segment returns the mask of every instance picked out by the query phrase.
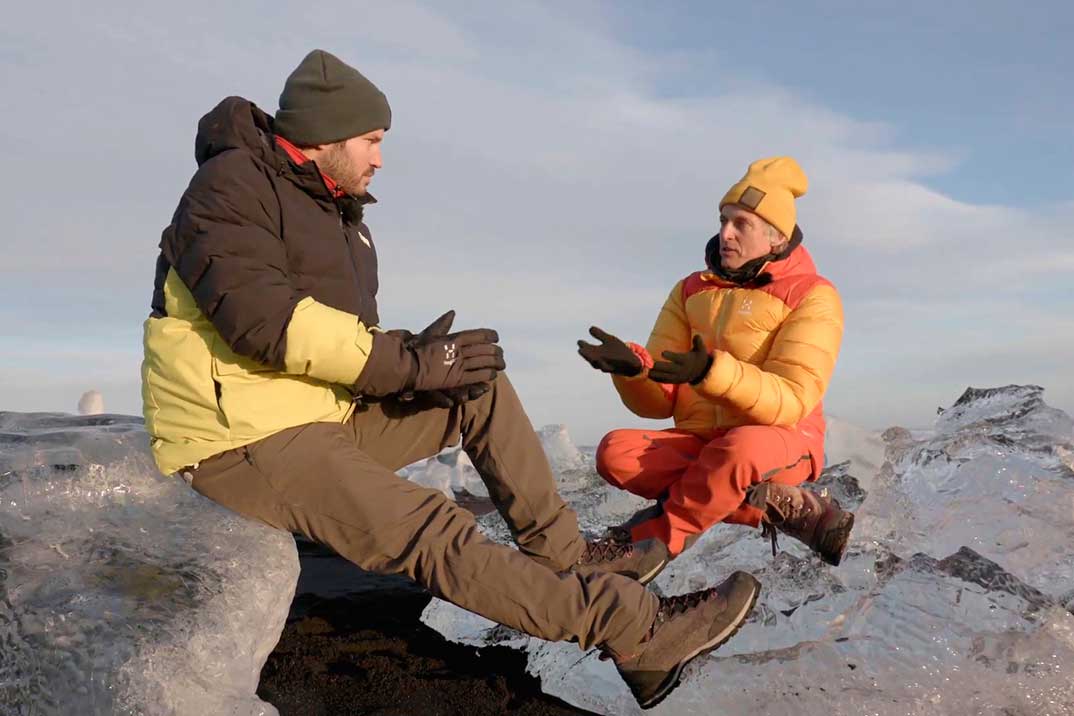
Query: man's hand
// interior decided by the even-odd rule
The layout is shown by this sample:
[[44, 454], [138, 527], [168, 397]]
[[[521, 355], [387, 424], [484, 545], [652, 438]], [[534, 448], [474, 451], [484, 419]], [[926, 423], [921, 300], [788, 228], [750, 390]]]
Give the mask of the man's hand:
[[593, 325], [589, 330], [590, 335], [599, 340], [601, 345], [595, 345], [578, 340], [579, 353], [591, 366], [603, 372], [630, 377], [638, 375], [643, 369], [642, 361], [623, 341]]
[[[443, 408], [450, 408], [477, 398], [490, 390], [492, 381], [477, 383], [462, 387], [417, 392], [409, 391], [398, 396], [404, 401], [418, 400], [428, 405]], [[404, 339], [411, 348], [429, 343], [438, 338], [446, 336], [452, 325], [455, 315], [454, 310], [450, 310], [434, 321], [417, 335], [413, 334], [408, 331], [388, 331], [393, 334], [406, 334]], [[492, 380], [496, 379], [494, 374]]]
[[[417, 344], [418, 336], [407, 341], [386, 333], [374, 333], [372, 351], [354, 387], [355, 392], [372, 397], [383, 397], [409, 391], [427, 391], [459, 388], [481, 383], [491, 383], [499, 371], [505, 368], [502, 349], [497, 345], [498, 333], [489, 329], [476, 329], [430, 338], [421, 344]], [[446, 323], [446, 315], [440, 319]]]
[[648, 377], [655, 382], [666, 384], [689, 383], [693, 385], [700, 383], [707, 373], [713, 362], [713, 358], [708, 352], [700, 335], [694, 335], [691, 351], [683, 353], [664, 351], [661, 356], [667, 360], [657, 362], [650, 368]]
[[492, 388], [491, 382], [483, 382], [457, 388], [446, 389], [405, 394], [401, 397], [405, 400], [413, 400], [421, 403], [426, 407], [435, 407], [447, 409], [451, 408], [482, 396]]
[[449, 310], [437, 319], [415, 336], [413, 337], [414, 345], [423, 345], [433, 340], [447, 335], [451, 329], [455, 316], [455, 310]]
[[410, 349], [417, 362], [417, 369], [412, 382], [408, 387], [418, 391], [453, 389], [480, 383], [490, 383], [495, 379], [497, 372], [505, 368], [502, 349], [497, 344], [499, 335], [492, 329], [472, 329], [434, 338], [422, 343], [417, 343]]
[[416, 335], [406, 329], [393, 329], [385, 332], [403, 341], [408, 347], [427, 342], [431, 339], [444, 336], [450, 331], [455, 315], [454, 310], [449, 310]]

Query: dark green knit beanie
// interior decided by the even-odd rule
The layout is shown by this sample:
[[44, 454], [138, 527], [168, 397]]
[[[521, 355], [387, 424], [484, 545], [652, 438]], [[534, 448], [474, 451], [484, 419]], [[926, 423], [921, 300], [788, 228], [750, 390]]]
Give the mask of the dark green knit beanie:
[[287, 79], [279, 100], [279, 108], [275, 115], [275, 132], [299, 146], [309, 146], [329, 144], [379, 129], [390, 129], [391, 111], [385, 95], [371, 82], [359, 72], [326, 51], [314, 50], [307, 55]]

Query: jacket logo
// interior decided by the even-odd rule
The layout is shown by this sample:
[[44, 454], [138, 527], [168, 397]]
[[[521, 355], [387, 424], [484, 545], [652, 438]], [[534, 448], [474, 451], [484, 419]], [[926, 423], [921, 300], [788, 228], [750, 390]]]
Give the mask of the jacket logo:
[[451, 366], [457, 361], [457, 355], [456, 344], [444, 344], [445, 355], [443, 364], [446, 366]]
[[738, 311], [739, 314], [752, 314], [752, 298], [745, 298], [742, 303]]

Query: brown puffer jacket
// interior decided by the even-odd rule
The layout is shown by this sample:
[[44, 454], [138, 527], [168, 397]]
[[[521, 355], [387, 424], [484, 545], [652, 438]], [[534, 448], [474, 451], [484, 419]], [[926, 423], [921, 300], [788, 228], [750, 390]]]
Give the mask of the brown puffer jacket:
[[247, 100], [230, 96], [200, 120], [194, 154], [199, 167], [162, 236], [152, 309], [162, 311], [162, 290], [168, 268], [174, 268], [200, 307], [234, 351], [281, 370], [286, 346], [286, 328], [297, 303], [307, 295], [324, 304], [356, 315], [367, 325], [377, 325], [377, 260], [369, 229], [362, 221], [364, 200], [350, 196], [334, 200], [314, 164], [295, 165], [274, 142], [270, 117]]
[[371, 234], [362, 220], [363, 206], [372, 198], [332, 197], [314, 163], [296, 164], [274, 140], [271, 118], [246, 99], [230, 96], [200, 120], [195, 147], [198, 168], [161, 239], [150, 318], [145, 322], [145, 359], [142, 366], [144, 411], [158, 466], [166, 473], [297, 424], [346, 419], [351, 409], [350, 387], [361, 373], [372, 347], [372, 328], [377, 325], [377, 260]]

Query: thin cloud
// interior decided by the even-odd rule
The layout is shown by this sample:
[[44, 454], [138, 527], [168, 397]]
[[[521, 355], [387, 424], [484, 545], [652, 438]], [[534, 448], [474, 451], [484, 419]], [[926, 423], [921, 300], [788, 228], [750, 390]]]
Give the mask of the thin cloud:
[[[120, 4], [63, 12], [26, 5], [14, 19], [18, 38], [0, 58], [13, 112], [0, 133], [12, 150], [0, 206], [8, 220], [4, 270], [14, 273], [0, 301], [55, 303], [50, 281], [62, 281], [67, 311], [8, 334], [35, 340], [34, 354], [109, 341], [91, 327], [114, 331], [123, 371], [140, 360], [136, 334], [148, 308], [157, 239], [193, 169], [192, 146], [196, 120], [225, 94], [243, 93], [271, 112], [285, 76], [311, 46], [325, 46], [355, 64], [387, 91], [395, 115], [373, 191], [381, 201], [368, 213], [382, 261], [381, 306], [385, 324], [419, 328], [448, 307], [458, 310], [461, 324], [499, 327], [516, 384], [536, 422], [565, 422], [590, 443], [606, 425], [633, 424], [606, 381], [574, 356], [574, 343], [591, 323], [642, 341], [672, 284], [701, 265], [701, 248], [716, 228], [716, 202], [754, 158], [786, 152], [800, 159], [812, 183], [798, 207], [807, 245], [842, 293], [850, 321], [829, 405], [848, 419], [880, 428], [887, 419], [921, 423], [936, 400], [953, 400], [966, 376], [960, 364], [997, 367], [981, 357], [1014, 346], [1034, 346], [1043, 325], [1020, 322], [1019, 316], [1059, 314], [1072, 303], [1043, 308], [1034, 293], [1062, 290], [1074, 259], [1069, 249], [1074, 202], [1034, 211], [957, 200], [930, 187], [929, 179], [958, 166], [961, 156], [908, 144], [897, 125], [856, 119], [785, 87], [719, 72], [696, 79], [689, 94], [673, 90], [694, 65], [690, 54], [662, 55], [623, 45], [610, 33], [598, 7], [566, 12], [556, 6], [491, 4], [449, 13], [421, 3], [392, 3], [359, 15], [348, 3], [321, 6], [330, 26], [310, 29], [303, 7], [283, 7], [269, 16], [238, 4], [155, 8]], [[30, 409], [33, 392], [12, 387], [39, 379], [28, 353], [5, 358], [1, 408]], [[1070, 344], [1062, 343], [1024, 372], [977, 370], [976, 377], [1031, 382], [1062, 375]], [[52, 381], [83, 390], [116, 375], [102, 360], [58, 362]], [[104, 394], [110, 409], [140, 410], [136, 369], [118, 395]], [[104, 296], [88, 306], [69, 296]], [[930, 392], [916, 391], [926, 372]], [[1003, 295], [1002, 310], [987, 297]]]

